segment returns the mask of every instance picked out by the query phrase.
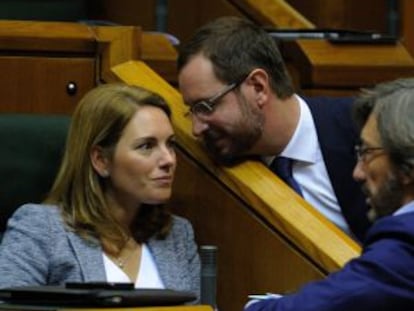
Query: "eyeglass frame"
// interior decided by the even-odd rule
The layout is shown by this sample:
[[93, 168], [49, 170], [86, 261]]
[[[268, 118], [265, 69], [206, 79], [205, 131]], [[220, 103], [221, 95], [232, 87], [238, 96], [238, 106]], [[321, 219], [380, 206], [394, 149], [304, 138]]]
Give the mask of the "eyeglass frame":
[[[383, 155], [386, 153], [383, 147], [378, 146], [374, 147], [369, 147], [359, 144], [354, 147], [355, 152], [356, 156], [358, 162], [360, 162], [364, 164], [367, 164], [374, 160], [378, 156]], [[379, 150], [384, 151], [379, 153], [378, 153], [370, 158], [367, 158], [368, 155], [373, 154], [374, 151], [381, 151]]]
[[[186, 112], [186, 116], [194, 115], [195, 116], [206, 116], [210, 115], [215, 111], [216, 107], [221, 99], [229, 93], [234, 90], [242, 84], [248, 75], [241, 79], [237, 82], [234, 82], [227, 85], [222, 89], [214, 95], [207, 99], [203, 99], [196, 102], [190, 106], [189, 111]], [[199, 110], [197, 113], [197, 107], [204, 107]]]

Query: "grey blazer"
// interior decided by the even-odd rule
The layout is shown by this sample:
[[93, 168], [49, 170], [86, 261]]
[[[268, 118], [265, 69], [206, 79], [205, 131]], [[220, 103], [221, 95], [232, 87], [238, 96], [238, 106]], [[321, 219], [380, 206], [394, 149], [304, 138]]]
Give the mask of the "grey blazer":
[[[97, 242], [87, 241], [68, 229], [63, 222], [59, 209], [54, 206], [27, 204], [19, 208], [10, 219], [0, 247], [0, 287], [31, 285], [57, 285], [69, 282], [79, 282], [106, 281], [101, 245]], [[195, 292], [199, 298], [200, 282], [200, 262], [191, 224], [183, 218], [174, 215], [171, 231], [165, 240], [149, 239], [148, 246], [154, 258], [162, 280], [167, 288]]]

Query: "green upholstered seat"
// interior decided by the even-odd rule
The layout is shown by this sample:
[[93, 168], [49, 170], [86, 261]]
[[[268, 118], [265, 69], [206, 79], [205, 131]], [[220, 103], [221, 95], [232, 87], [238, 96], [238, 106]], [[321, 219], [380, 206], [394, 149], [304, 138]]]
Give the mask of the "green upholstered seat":
[[28, 202], [38, 203], [44, 199], [52, 184], [60, 164], [66, 138], [70, 117], [66, 116], [26, 114], [0, 114], [0, 234], [4, 232], [7, 220], [17, 207]]

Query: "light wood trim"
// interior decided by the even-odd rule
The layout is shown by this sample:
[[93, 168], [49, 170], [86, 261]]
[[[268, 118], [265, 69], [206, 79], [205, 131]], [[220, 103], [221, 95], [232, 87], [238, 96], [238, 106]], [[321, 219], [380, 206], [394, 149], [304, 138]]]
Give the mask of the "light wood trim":
[[176, 62], [178, 53], [172, 44], [167, 38], [164, 34], [149, 32], [142, 32], [142, 49], [141, 60], [145, 62], [149, 66], [168, 82], [172, 84], [177, 84], [177, 75]]
[[23, 21], [0, 20], [0, 49], [7, 50], [37, 51], [83, 53], [94, 53], [96, 46], [94, 36], [90, 29], [86, 25], [74, 23], [58, 22]]
[[96, 40], [99, 44], [100, 62], [100, 78], [105, 81], [111, 80], [111, 73], [110, 68], [124, 62], [131, 60], [138, 60], [141, 56], [141, 45], [142, 35], [140, 27], [130, 26], [113, 26], [109, 27], [103, 26], [92, 27]]
[[247, 16], [250, 16], [259, 22], [263, 25], [269, 25], [281, 28], [306, 28], [304, 29], [315, 28], [315, 25], [308, 20], [291, 6], [283, 0], [230, 0], [230, 2], [244, 11]]
[[341, 267], [352, 258], [358, 256], [360, 252], [360, 248], [354, 241], [344, 234], [288, 187], [278, 178], [260, 163], [250, 161], [231, 168], [214, 165], [192, 137], [190, 120], [184, 116], [186, 110], [179, 92], [161, 78], [144, 63], [139, 61], [131, 61], [112, 68], [114, 74], [120, 79], [128, 83], [142, 86], [159, 93], [169, 102], [173, 110], [173, 121], [179, 142], [198, 162], [202, 166], [217, 177], [241, 199], [265, 218], [275, 228], [284, 234], [305, 253], [327, 271], [334, 271]]

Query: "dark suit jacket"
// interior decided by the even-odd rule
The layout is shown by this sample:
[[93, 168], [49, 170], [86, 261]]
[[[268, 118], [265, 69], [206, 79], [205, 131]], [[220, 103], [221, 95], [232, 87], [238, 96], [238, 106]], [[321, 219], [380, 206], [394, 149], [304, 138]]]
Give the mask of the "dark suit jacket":
[[294, 294], [285, 296], [279, 299], [270, 299], [252, 304], [246, 311], [351, 311], [365, 311], [369, 310], [384, 311], [414, 310], [414, 211], [396, 216], [388, 216], [376, 222], [368, 232], [362, 255], [346, 264], [342, 270], [332, 274], [323, 280], [310, 283]]
[[356, 163], [356, 159], [354, 149], [359, 140], [359, 133], [356, 128], [352, 119], [351, 111], [353, 99], [351, 98], [314, 97], [305, 99], [311, 111], [314, 121], [323, 157], [331, 183], [345, 219], [347, 222], [352, 232], [358, 240], [362, 241], [370, 225], [367, 215], [368, 207], [360, 186], [352, 177], [352, 173]]

